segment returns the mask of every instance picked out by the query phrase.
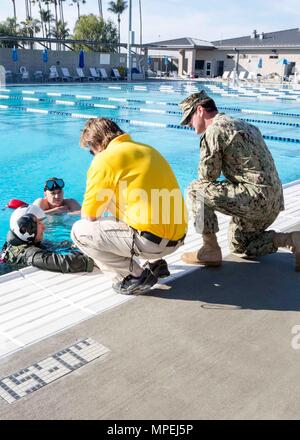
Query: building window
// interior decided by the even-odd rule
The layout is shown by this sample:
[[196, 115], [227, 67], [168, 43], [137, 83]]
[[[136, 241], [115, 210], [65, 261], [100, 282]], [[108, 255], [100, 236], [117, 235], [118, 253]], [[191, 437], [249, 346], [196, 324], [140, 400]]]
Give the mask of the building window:
[[102, 53], [100, 53], [100, 65], [109, 65], [110, 63], [110, 54]]
[[268, 59], [277, 59], [280, 57], [277, 55], [273, 55], [268, 57], [270, 58]]
[[235, 56], [233, 55], [227, 55], [227, 59], [234, 59]]
[[195, 69], [198, 70], [204, 70], [205, 62], [205, 60], [196, 60], [195, 63]]

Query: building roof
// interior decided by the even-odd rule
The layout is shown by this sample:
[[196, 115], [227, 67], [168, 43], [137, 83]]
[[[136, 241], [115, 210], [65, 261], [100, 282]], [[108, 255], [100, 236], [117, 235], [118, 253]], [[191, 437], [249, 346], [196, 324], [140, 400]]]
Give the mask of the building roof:
[[300, 47], [300, 31], [298, 28], [268, 33], [257, 33], [255, 30], [250, 36], [246, 36], [237, 38], [232, 38], [230, 39], [213, 41], [212, 44], [219, 49], [226, 48], [243, 48], [282, 47]]
[[156, 48], [168, 49], [173, 50], [184, 49], [205, 48], [210, 49], [214, 48], [214, 46], [211, 42], [203, 40], [188, 37], [185, 37], [181, 38], [150, 43], [147, 44], [147, 47]]

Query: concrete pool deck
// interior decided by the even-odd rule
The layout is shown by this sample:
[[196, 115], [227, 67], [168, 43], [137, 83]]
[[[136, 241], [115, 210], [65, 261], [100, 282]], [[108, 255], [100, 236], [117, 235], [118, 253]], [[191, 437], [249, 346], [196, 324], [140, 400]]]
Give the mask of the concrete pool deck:
[[[170, 266], [181, 278], [173, 279], [146, 294], [75, 325], [43, 340], [37, 338], [18, 352], [10, 351], [0, 359], [0, 379], [39, 361], [84, 338], [91, 338], [109, 349], [109, 354], [58, 380], [11, 405], [0, 398], [0, 419], [249, 419], [298, 419], [300, 411], [299, 374], [300, 351], [292, 349], [293, 327], [300, 324], [299, 274], [294, 271], [294, 260], [292, 254], [281, 252], [253, 262], [245, 261], [229, 255], [220, 269], [197, 268], [186, 272], [175, 255]], [[286, 210], [277, 221], [276, 228], [283, 230], [296, 229], [300, 215], [300, 183], [285, 187]], [[224, 253], [226, 254], [226, 221], [220, 230]], [[192, 234], [186, 247], [197, 247], [199, 243]], [[2, 282], [0, 298], [4, 295]]]

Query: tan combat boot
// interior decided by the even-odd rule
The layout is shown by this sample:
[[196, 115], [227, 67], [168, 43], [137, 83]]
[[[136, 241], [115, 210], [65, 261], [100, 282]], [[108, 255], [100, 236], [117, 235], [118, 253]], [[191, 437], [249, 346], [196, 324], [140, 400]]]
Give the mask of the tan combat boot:
[[221, 249], [218, 244], [217, 239], [215, 234], [203, 234], [203, 246], [197, 251], [184, 253], [181, 257], [182, 261], [188, 264], [199, 264], [211, 267], [211, 266], [216, 267], [220, 266], [222, 263], [222, 256]]
[[296, 271], [300, 273], [300, 232], [294, 232], [290, 233], [276, 233], [273, 240], [274, 244], [277, 248], [281, 247], [283, 248], [287, 248], [293, 252], [295, 256], [296, 260]]

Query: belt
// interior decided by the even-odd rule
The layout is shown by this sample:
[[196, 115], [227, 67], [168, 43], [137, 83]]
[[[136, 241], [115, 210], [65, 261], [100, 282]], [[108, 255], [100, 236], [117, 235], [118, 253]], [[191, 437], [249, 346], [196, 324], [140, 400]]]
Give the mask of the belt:
[[[151, 233], [146, 231], [142, 231], [141, 233], [140, 231], [140, 236], [142, 236], [148, 240], [154, 243], [159, 245], [163, 239]], [[169, 240], [167, 244], [166, 243], [166, 247], [175, 247], [176, 245], [184, 240], [186, 235], [184, 235], [181, 239], [177, 240]]]

